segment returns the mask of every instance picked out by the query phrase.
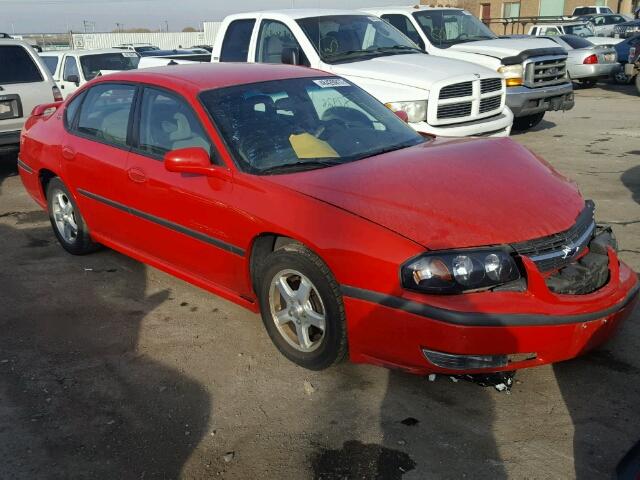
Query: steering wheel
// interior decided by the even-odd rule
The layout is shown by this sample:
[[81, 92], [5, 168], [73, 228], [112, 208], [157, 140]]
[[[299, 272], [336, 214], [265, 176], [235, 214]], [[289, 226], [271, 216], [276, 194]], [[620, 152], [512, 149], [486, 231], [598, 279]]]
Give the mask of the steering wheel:
[[320, 49], [322, 53], [327, 54], [334, 54], [338, 52], [340, 48], [340, 43], [336, 35], [332, 31], [326, 35], [320, 40]]

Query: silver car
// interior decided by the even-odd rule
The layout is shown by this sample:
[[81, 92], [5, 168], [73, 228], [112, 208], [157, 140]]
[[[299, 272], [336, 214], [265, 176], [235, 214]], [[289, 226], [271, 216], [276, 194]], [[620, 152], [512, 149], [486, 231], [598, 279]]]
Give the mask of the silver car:
[[585, 21], [589, 23], [596, 34], [596, 36], [612, 37], [614, 33], [614, 28], [616, 24], [624, 23], [627, 21], [622, 15], [616, 14], [595, 14], [591, 15], [587, 15], [579, 17], [578, 20]]
[[598, 79], [612, 77], [622, 66], [618, 63], [617, 54], [614, 48], [600, 45], [595, 45], [588, 40], [574, 35], [560, 35], [547, 37], [557, 43], [568, 52], [567, 70], [569, 75], [572, 80], [578, 80], [584, 87], [591, 87], [595, 85]]

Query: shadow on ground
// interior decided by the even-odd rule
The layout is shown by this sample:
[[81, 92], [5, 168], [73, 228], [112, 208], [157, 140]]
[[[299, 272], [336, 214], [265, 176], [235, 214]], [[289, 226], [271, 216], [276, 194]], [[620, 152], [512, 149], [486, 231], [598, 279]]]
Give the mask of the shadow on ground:
[[[0, 450], [2, 454], [1, 477], [16, 479], [50, 478], [177, 479], [183, 465], [204, 434], [211, 409], [211, 398], [205, 389], [186, 375], [162, 364], [137, 351], [138, 336], [145, 317], [170, 296], [168, 291], [149, 292], [144, 265], [105, 250], [89, 257], [74, 257], [66, 253], [56, 242], [44, 212], [9, 213], [0, 224], [3, 247], [0, 251], [0, 264], [13, 264], [20, 268], [0, 268], [0, 380]], [[11, 174], [12, 168], [3, 167], [3, 175]], [[0, 176], [0, 193], [4, 178]]]
[[[637, 165], [624, 172], [621, 176], [621, 181], [630, 192], [634, 201], [640, 204], [640, 165]], [[640, 149], [634, 152], [628, 152], [638, 155], [638, 161], [640, 161]]]

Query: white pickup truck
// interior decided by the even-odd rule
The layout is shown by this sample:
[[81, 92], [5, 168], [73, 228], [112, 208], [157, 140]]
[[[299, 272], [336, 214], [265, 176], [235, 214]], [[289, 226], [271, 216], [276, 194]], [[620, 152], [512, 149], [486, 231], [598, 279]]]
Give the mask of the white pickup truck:
[[237, 14], [224, 19], [214, 45], [211, 62], [247, 62], [284, 63], [305, 66], [333, 73], [347, 79], [367, 91], [392, 110], [405, 112], [410, 124], [419, 132], [445, 137], [476, 136], [509, 136], [514, 116], [505, 104], [505, 80], [498, 72], [471, 63], [425, 55], [408, 38], [379, 18], [359, 11], [300, 9]]
[[515, 117], [513, 130], [525, 130], [534, 126], [542, 120], [546, 111], [569, 110], [575, 105], [572, 85], [567, 76], [566, 65], [567, 53], [555, 43], [547, 39], [529, 38], [500, 38], [469, 12], [463, 9], [420, 6], [410, 7], [400, 6], [367, 9], [367, 12], [382, 18], [401, 31], [423, 49], [431, 55], [469, 61], [501, 73], [506, 77], [507, 91], [507, 103]]

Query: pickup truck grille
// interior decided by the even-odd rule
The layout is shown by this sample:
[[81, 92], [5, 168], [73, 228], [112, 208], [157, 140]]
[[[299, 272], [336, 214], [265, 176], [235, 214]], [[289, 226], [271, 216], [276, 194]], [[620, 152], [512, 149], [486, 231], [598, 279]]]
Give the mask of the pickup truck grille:
[[578, 217], [575, 224], [566, 231], [533, 240], [512, 244], [515, 251], [520, 255], [527, 256], [535, 262], [540, 271], [545, 272], [559, 269], [571, 263], [576, 256], [581, 253], [591, 240], [595, 231], [594, 210], [594, 205], [592, 201], [587, 201], [584, 208]]
[[535, 88], [561, 84], [567, 82], [566, 73], [566, 57], [539, 57], [531, 59], [525, 63], [525, 83], [528, 87]]
[[[440, 89], [436, 102], [430, 102], [431, 120], [436, 124], [451, 124], [472, 121], [498, 114], [502, 111], [506, 92], [503, 78], [490, 78], [488, 79], [479, 79], [447, 85]], [[432, 116], [436, 117], [434, 122]]]

